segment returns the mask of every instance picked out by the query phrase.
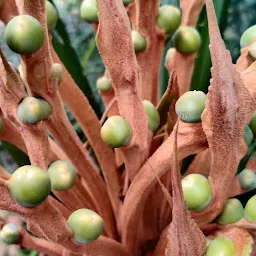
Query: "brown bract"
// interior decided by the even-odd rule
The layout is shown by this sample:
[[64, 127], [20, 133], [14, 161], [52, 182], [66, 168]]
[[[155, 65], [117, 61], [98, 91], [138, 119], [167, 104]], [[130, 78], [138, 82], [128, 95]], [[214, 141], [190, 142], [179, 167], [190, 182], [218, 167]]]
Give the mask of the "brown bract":
[[241, 72], [247, 69], [254, 61], [251, 56], [250, 57], [249, 50], [250, 46], [248, 46], [241, 49], [241, 54], [238, 59], [236, 63], [236, 68], [238, 72]]
[[[209, 180], [211, 186], [213, 197], [212, 202], [208, 208], [199, 212], [194, 212], [193, 215], [197, 222], [201, 224], [209, 223], [220, 213], [227, 198], [229, 189], [241, 158], [246, 154], [246, 148], [244, 138], [244, 126], [249, 123], [250, 119], [255, 108], [255, 104], [249, 92], [244, 85], [243, 82], [232, 63], [230, 55], [226, 50], [225, 45], [221, 37], [218, 26], [213, 5], [212, 0], [207, 0], [206, 3], [208, 17], [210, 41], [210, 49], [212, 61], [212, 82], [209, 88], [209, 92], [207, 97], [206, 106], [202, 116], [202, 120], [203, 128], [206, 134], [212, 158]], [[225, 51], [226, 55], [222, 55]]]
[[122, 2], [117, 0], [98, 0], [99, 18], [99, 24], [97, 36], [97, 44], [105, 65], [109, 72], [115, 92], [115, 94], [120, 114], [130, 123], [133, 133], [132, 138], [128, 146], [123, 148], [126, 167], [128, 171], [131, 181], [134, 177], [134, 176], [145, 160], [148, 154], [148, 135], [147, 118], [142, 103], [139, 98], [137, 92], [138, 81], [136, 60], [131, 37], [131, 31], [127, 14]]

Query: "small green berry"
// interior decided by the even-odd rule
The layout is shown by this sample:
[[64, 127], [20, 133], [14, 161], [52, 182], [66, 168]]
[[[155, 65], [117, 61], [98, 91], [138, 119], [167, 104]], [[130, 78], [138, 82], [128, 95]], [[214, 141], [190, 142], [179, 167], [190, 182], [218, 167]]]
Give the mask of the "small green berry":
[[104, 76], [100, 78], [99, 78], [96, 83], [97, 88], [99, 91], [106, 92], [111, 90], [112, 88], [112, 82], [110, 78]]
[[118, 148], [128, 144], [132, 136], [132, 130], [128, 121], [123, 118], [124, 117], [118, 116], [110, 116], [104, 124], [101, 129], [101, 137], [104, 142], [109, 146], [113, 148]]
[[35, 124], [41, 121], [41, 105], [40, 101], [36, 98], [29, 96], [25, 98], [24, 98], [20, 104], [19, 103], [18, 112], [18, 116], [22, 123], [27, 124]]
[[181, 117], [180, 118], [183, 122], [190, 123], [192, 123], [201, 122], [201, 116], [205, 108], [205, 104], [207, 97], [205, 93], [201, 91], [188, 91], [181, 96], [176, 103], [175, 108], [176, 114]]
[[166, 34], [169, 34], [175, 32], [180, 25], [181, 23], [181, 12], [177, 7], [169, 5], [163, 5], [159, 10], [159, 14], [157, 18], [157, 26], [160, 28], [165, 30]]
[[244, 32], [241, 37], [240, 42], [240, 46], [241, 48], [251, 45], [255, 40], [256, 42], [256, 25], [254, 25], [250, 27], [246, 30]]
[[249, 126], [250, 127], [252, 132], [254, 133], [252, 134], [256, 134], [256, 112], [254, 112], [251, 120]]
[[235, 198], [233, 198], [227, 200], [223, 209], [221, 213], [218, 217], [216, 221], [218, 224], [222, 225], [226, 225], [234, 223], [240, 220], [244, 215], [244, 210], [243, 206], [239, 200]]
[[84, 0], [82, 3], [80, 10], [81, 18], [90, 23], [98, 22], [98, 14], [97, 1], [95, 0]]
[[248, 169], [243, 169], [239, 174], [239, 180], [241, 187], [247, 190], [251, 190], [256, 188], [256, 175], [252, 170]]
[[0, 135], [3, 131], [4, 127], [4, 123], [2, 118], [0, 116]]
[[52, 108], [50, 104], [45, 100], [40, 98], [36, 98], [40, 101], [40, 119], [43, 120], [47, 120], [50, 116], [52, 113]]
[[79, 209], [71, 214], [69, 218], [67, 223], [69, 227], [72, 231], [74, 236], [74, 239], [77, 243], [82, 244], [87, 244], [96, 240], [101, 234], [103, 230], [104, 222], [102, 218], [96, 213], [93, 211], [89, 209]]
[[249, 49], [249, 52], [250, 56], [254, 59], [252, 60], [256, 60], [256, 42], [252, 44], [251, 45]]
[[165, 59], [165, 65], [168, 65], [166, 64], [170, 61], [169, 60], [173, 59], [176, 51], [177, 50], [173, 47], [169, 49], [166, 54]]
[[13, 244], [17, 244], [20, 238], [20, 234], [17, 225], [13, 223], [7, 223], [9, 224], [5, 224], [0, 232], [0, 239], [5, 243], [9, 245]]
[[59, 191], [64, 191], [69, 189], [74, 185], [76, 177], [76, 168], [69, 161], [61, 160], [57, 160], [51, 164], [47, 172], [51, 180], [51, 183], [52, 189]]
[[224, 237], [218, 237], [210, 241], [210, 242], [207, 248], [206, 255], [207, 256], [236, 256], [236, 248], [234, 243], [231, 239]]
[[201, 37], [197, 30], [195, 28], [188, 26], [182, 26], [184, 27], [180, 27], [175, 33], [172, 39], [174, 47], [181, 53], [184, 54], [190, 54], [194, 53], [199, 50], [199, 49], [201, 45]]
[[245, 207], [244, 217], [248, 220], [247, 221], [251, 222], [255, 222], [256, 220], [256, 195], [255, 195], [251, 197], [248, 201]]
[[138, 31], [132, 30], [132, 40], [134, 47], [135, 52], [137, 53], [145, 51], [146, 47], [147, 47], [147, 43], [146, 40]]
[[58, 20], [59, 16], [58, 18], [58, 13], [55, 7], [48, 1], [46, 1], [46, 5], [47, 21], [47, 26], [49, 31], [53, 31], [57, 24]]
[[160, 122], [160, 116], [156, 108], [150, 101], [146, 100], [144, 100], [143, 103], [144, 109], [147, 115], [148, 119], [148, 127], [152, 132], [156, 131], [159, 126]]
[[19, 204], [24, 207], [34, 207], [40, 204], [47, 198], [51, 191], [51, 181], [47, 173], [38, 167], [30, 165], [25, 166], [21, 167], [14, 172], [10, 178], [9, 187], [11, 195], [15, 201]]
[[44, 42], [44, 31], [43, 27], [39, 21], [33, 17], [29, 15], [20, 15], [15, 17], [7, 24], [5, 32], [5, 38], [6, 42], [10, 49], [19, 54], [30, 55], [36, 53], [42, 46]]
[[53, 63], [52, 65], [51, 78], [56, 79], [58, 79], [59, 83], [62, 81], [63, 77], [63, 68], [61, 64], [57, 63]]
[[133, 0], [123, 0], [123, 4], [126, 6], [131, 3], [135, 1]]
[[212, 193], [210, 185], [207, 178], [200, 174], [189, 174], [183, 178], [181, 182], [182, 184], [182, 188], [184, 196], [184, 200], [186, 201], [187, 206], [189, 210], [194, 210], [196, 211], [204, 209], [211, 203], [212, 197]]
[[244, 132], [244, 139], [247, 145], [251, 144], [251, 143], [253, 140], [253, 134], [249, 126], [246, 126]]

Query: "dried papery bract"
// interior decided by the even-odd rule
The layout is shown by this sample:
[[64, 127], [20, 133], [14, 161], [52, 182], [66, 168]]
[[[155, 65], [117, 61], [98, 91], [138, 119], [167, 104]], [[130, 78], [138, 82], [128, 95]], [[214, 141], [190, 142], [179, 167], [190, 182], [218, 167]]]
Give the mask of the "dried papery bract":
[[[236, 171], [239, 162], [246, 152], [244, 137], [244, 127], [249, 122], [255, 108], [255, 104], [249, 92], [244, 85], [243, 82], [232, 63], [230, 55], [226, 50], [225, 45], [221, 37], [216, 18], [213, 4], [211, 0], [207, 0], [206, 3], [208, 17], [210, 41], [210, 49], [213, 67], [212, 68], [212, 82], [209, 88], [205, 111], [203, 112], [202, 119], [203, 128], [206, 134], [212, 158], [209, 180], [212, 189], [213, 197], [211, 205], [202, 212], [194, 213], [194, 217], [199, 224], [208, 223], [214, 219], [220, 212], [227, 198], [229, 189]], [[222, 55], [225, 51], [226, 55]]]

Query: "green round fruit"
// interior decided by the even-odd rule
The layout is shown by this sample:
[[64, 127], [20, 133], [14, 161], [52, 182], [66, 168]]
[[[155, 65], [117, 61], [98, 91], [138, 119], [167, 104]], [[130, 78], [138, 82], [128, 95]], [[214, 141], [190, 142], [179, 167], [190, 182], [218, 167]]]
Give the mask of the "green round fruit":
[[173, 46], [172, 48], [169, 49], [166, 54], [165, 59], [165, 64], [166, 66], [169, 61], [170, 60], [174, 58], [176, 50]]
[[120, 116], [110, 116], [104, 124], [101, 129], [101, 137], [104, 142], [109, 146], [113, 148], [118, 148], [128, 144], [132, 136], [132, 130], [128, 121], [122, 117]]
[[255, 222], [256, 220], [256, 195], [255, 195], [251, 197], [248, 201], [245, 207], [244, 216], [247, 220], [247, 221], [251, 222]]
[[50, 104], [45, 100], [41, 98], [37, 98], [40, 102], [40, 116], [41, 120], [47, 120], [50, 116], [52, 113], [52, 108]]
[[255, 40], [256, 42], [256, 25], [254, 25], [250, 27], [246, 30], [244, 32], [241, 37], [240, 42], [240, 46], [241, 48], [251, 45]]
[[104, 76], [100, 78], [99, 78], [96, 83], [97, 88], [99, 91], [106, 92], [111, 90], [112, 88], [112, 80], [109, 78]]
[[250, 56], [254, 59], [252, 60], [256, 60], [256, 42], [252, 44], [251, 45], [249, 49], [249, 52]]
[[174, 47], [181, 53], [184, 54], [190, 54], [194, 53], [199, 50], [199, 49], [201, 45], [201, 37], [197, 30], [195, 28], [188, 26], [182, 26], [184, 27], [180, 27], [175, 33], [172, 39]]
[[145, 37], [142, 36], [138, 31], [132, 30], [132, 40], [134, 47], [135, 52], [137, 53], [145, 51], [146, 47], [147, 47], [147, 43]]
[[248, 169], [243, 169], [239, 174], [239, 180], [241, 187], [247, 190], [251, 190], [256, 188], [256, 175], [252, 170]]
[[63, 68], [61, 64], [57, 63], [53, 63], [52, 65], [51, 78], [56, 79], [58, 79], [59, 83], [63, 80]]
[[80, 10], [81, 18], [90, 23], [98, 22], [98, 14], [97, 1], [95, 0], [84, 0], [82, 3]]
[[234, 223], [240, 220], [244, 215], [244, 210], [243, 206], [239, 200], [235, 198], [233, 198], [227, 200], [223, 209], [221, 213], [218, 217], [216, 221], [218, 224], [222, 225], [226, 225]]
[[188, 91], [181, 96], [176, 103], [175, 108], [176, 114], [181, 117], [180, 118], [183, 122], [190, 123], [192, 123], [201, 122], [201, 116], [205, 108], [205, 104], [207, 97], [205, 93], [201, 91]]
[[17, 225], [13, 223], [7, 223], [9, 224], [5, 224], [0, 232], [0, 239], [5, 243], [9, 245], [12, 244], [17, 244], [20, 238], [20, 234]]
[[19, 105], [18, 110], [18, 116], [22, 123], [27, 124], [35, 124], [41, 121], [42, 120], [41, 113], [41, 101], [36, 98], [29, 96], [27, 97], [25, 97]]
[[76, 169], [73, 165], [73, 164], [68, 161], [62, 160], [57, 160], [51, 164], [47, 172], [50, 178], [51, 182], [52, 189], [59, 191], [64, 191], [69, 189], [74, 185], [76, 177]]
[[248, 146], [253, 140], [253, 134], [249, 126], [246, 126], [244, 132], [244, 139], [247, 145]]
[[131, 3], [135, 1], [133, 0], [123, 0], [123, 4], [126, 6]]
[[96, 213], [93, 211], [89, 209], [79, 209], [71, 214], [69, 218], [67, 223], [70, 229], [71, 229], [74, 236], [74, 239], [77, 243], [82, 244], [87, 244], [94, 241], [102, 234], [104, 223], [103, 219]]
[[206, 256], [236, 256], [236, 249], [235, 244], [231, 239], [224, 237], [218, 237], [209, 242], [206, 252]]
[[58, 20], [59, 16], [58, 18], [58, 13], [55, 7], [48, 1], [46, 1], [46, 5], [47, 21], [47, 26], [49, 31], [53, 31], [57, 24]]
[[148, 118], [148, 127], [152, 132], [156, 131], [159, 126], [160, 122], [160, 116], [156, 108], [150, 101], [146, 100], [144, 100], [143, 103], [144, 109]]
[[44, 42], [44, 31], [43, 27], [39, 21], [33, 17], [29, 15], [20, 15], [15, 17], [7, 24], [5, 32], [5, 38], [6, 42], [10, 49], [19, 54], [30, 55], [36, 53], [42, 46]]
[[34, 207], [40, 204], [47, 198], [51, 191], [51, 181], [47, 173], [38, 167], [30, 165], [25, 166], [21, 167], [15, 171], [12, 175], [10, 179], [9, 187], [11, 195], [15, 201], [19, 204], [24, 207]]
[[3, 120], [0, 116], [0, 134], [3, 132], [4, 126]]
[[159, 10], [159, 14], [157, 18], [157, 26], [162, 29], [165, 30], [166, 34], [169, 34], [174, 32], [177, 30], [181, 23], [181, 12], [177, 7], [169, 5], [163, 5]]
[[256, 112], [254, 112], [250, 122], [249, 126], [254, 135], [256, 134]]
[[197, 211], [201, 210], [205, 208], [211, 203], [212, 197], [212, 193], [210, 185], [207, 178], [200, 174], [189, 174], [182, 179], [181, 184], [182, 182], [182, 187], [184, 198], [185, 201], [189, 210], [193, 210]]

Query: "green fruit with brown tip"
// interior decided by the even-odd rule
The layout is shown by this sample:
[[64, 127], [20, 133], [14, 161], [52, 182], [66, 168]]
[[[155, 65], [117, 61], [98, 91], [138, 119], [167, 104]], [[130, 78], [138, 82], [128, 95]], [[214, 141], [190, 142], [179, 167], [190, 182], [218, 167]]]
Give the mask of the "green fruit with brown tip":
[[96, 83], [97, 89], [102, 92], [107, 92], [111, 90], [112, 88], [112, 80], [110, 78], [104, 76], [100, 78], [99, 78]]
[[141, 35], [138, 31], [133, 30], [131, 33], [132, 33], [132, 40], [134, 47], [135, 52], [137, 53], [145, 51], [146, 47], [147, 47], [147, 43], [145, 37]]
[[201, 121], [201, 116], [205, 108], [205, 104], [207, 97], [205, 93], [201, 91], [188, 91], [181, 96], [176, 103], [175, 108], [176, 113], [180, 118], [183, 122], [190, 123], [202, 122]]
[[247, 190], [251, 190], [256, 188], [256, 175], [252, 170], [248, 169], [243, 169], [239, 174], [239, 182], [242, 188], [246, 189]]
[[250, 27], [246, 30], [244, 32], [241, 37], [240, 42], [240, 46], [241, 48], [251, 45], [255, 40], [256, 42], [256, 25], [254, 25]]
[[101, 129], [101, 137], [104, 142], [109, 146], [113, 148], [118, 148], [128, 144], [132, 136], [132, 130], [128, 121], [122, 117], [120, 116], [110, 116], [104, 124]]
[[230, 238], [222, 237], [218, 237], [212, 240], [211, 240], [207, 248], [205, 256], [236, 256], [236, 249], [235, 244]]
[[42, 46], [44, 42], [44, 31], [43, 27], [39, 21], [32, 16], [28, 15], [20, 15], [15, 17], [7, 24], [5, 32], [5, 38], [6, 42], [10, 49], [19, 54], [28, 55], [36, 53]]
[[63, 160], [57, 160], [51, 164], [47, 172], [51, 180], [51, 183], [52, 189], [59, 191], [65, 191], [69, 189], [74, 185], [76, 177], [76, 169], [71, 162]]
[[2, 118], [0, 116], [0, 136], [3, 131], [4, 127], [4, 123]]
[[51, 182], [48, 174], [38, 167], [30, 165], [26, 165], [21, 167], [14, 172], [11, 177], [9, 183], [9, 187], [11, 195], [15, 201], [19, 204], [24, 207], [29, 207], [29, 208], [38, 206], [40, 204], [47, 198], [51, 191]]
[[131, 3], [135, 1], [133, 0], [123, 0], [123, 4], [126, 6]]
[[20, 238], [20, 234], [17, 225], [13, 223], [7, 223], [9, 224], [5, 224], [0, 232], [0, 239], [5, 243], [9, 245], [13, 244], [17, 244]]
[[240, 220], [244, 215], [244, 210], [243, 206], [239, 200], [235, 198], [233, 198], [227, 200], [221, 213], [218, 217], [216, 221], [218, 224], [222, 225], [226, 225], [234, 223]]
[[143, 103], [144, 109], [147, 115], [148, 119], [148, 127], [152, 132], [156, 131], [159, 126], [160, 122], [160, 116], [156, 108], [150, 101], [146, 100], [144, 100]]
[[62, 81], [63, 77], [63, 68], [61, 64], [57, 63], [53, 63], [52, 65], [51, 78], [56, 79], [57, 79], [59, 83]]
[[47, 26], [49, 31], [53, 31], [57, 24], [58, 20], [59, 16], [58, 18], [58, 13], [55, 7], [48, 1], [46, 1], [46, 5], [47, 21]]
[[72, 231], [74, 238], [75, 241], [80, 244], [87, 244], [96, 240], [102, 233], [104, 225], [104, 221], [103, 220], [98, 214], [93, 211], [89, 209], [79, 209], [71, 214], [68, 220], [67, 224], [68, 226]]
[[98, 14], [97, 1], [95, 0], [84, 0], [82, 3], [80, 10], [81, 18], [90, 23], [98, 22]]
[[199, 49], [201, 45], [201, 37], [197, 30], [195, 28], [188, 26], [182, 26], [184, 27], [180, 27], [175, 33], [172, 39], [174, 47], [175, 47], [177, 51], [183, 54], [190, 54], [194, 53], [199, 50]]
[[169, 34], [174, 32], [177, 30], [181, 23], [181, 12], [177, 7], [169, 5], [163, 5], [159, 10], [159, 14], [157, 18], [157, 26], [160, 28], [165, 30], [166, 34]]

